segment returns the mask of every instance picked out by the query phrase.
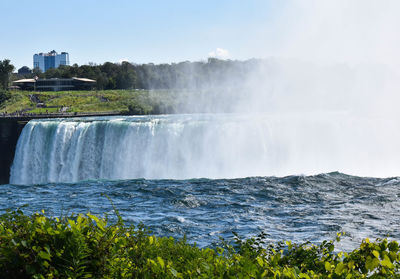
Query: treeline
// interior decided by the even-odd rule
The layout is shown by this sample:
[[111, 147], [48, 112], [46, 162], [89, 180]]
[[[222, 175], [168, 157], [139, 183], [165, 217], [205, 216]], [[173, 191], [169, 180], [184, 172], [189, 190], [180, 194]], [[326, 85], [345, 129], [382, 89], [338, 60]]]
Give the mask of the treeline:
[[233, 86], [239, 86], [243, 79], [262, 64], [262, 60], [251, 60], [243, 61], [221, 60], [210, 57], [207, 61], [201, 62], [191, 62], [187, 61], [178, 63], [166, 64], [133, 64], [128, 62], [116, 63], [107, 62], [100, 65], [92, 64], [79, 66], [75, 64], [71, 66], [61, 66], [56, 69], [50, 69], [43, 73], [35, 68], [32, 74], [22, 75], [16, 75], [13, 79], [22, 78], [30, 78], [37, 76], [40, 78], [61, 78], [82, 77], [97, 80], [97, 90], [120, 89], [198, 89]]

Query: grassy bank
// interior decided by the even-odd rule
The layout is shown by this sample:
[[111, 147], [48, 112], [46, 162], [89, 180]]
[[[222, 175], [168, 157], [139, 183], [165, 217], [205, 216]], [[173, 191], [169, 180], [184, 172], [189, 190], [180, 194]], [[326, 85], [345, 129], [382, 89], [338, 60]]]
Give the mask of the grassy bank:
[[175, 109], [179, 104], [175, 93], [164, 90], [155, 91], [139, 90], [106, 90], [102, 91], [76, 91], [44, 92], [12, 91], [7, 94], [7, 99], [0, 104], [0, 113], [13, 113], [18, 112], [27, 114], [32, 113], [36, 114], [43, 113], [53, 113], [64, 112], [68, 113], [75, 112], [79, 113], [82, 112], [88, 113], [93, 112], [115, 112], [135, 114], [148, 114], [173, 113]]
[[2, 278], [367, 278], [399, 278], [400, 259], [399, 246], [395, 241], [389, 242], [385, 239], [372, 242], [366, 239], [361, 244], [359, 248], [348, 253], [334, 253], [334, 241], [326, 241], [318, 246], [307, 244], [296, 245], [289, 242], [285, 244], [265, 246], [262, 242], [262, 237], [246, 240], [238, 240], [232, 245], [222, 242], [220, 246], [214, 249], [207, 248], [203, 249], [187, 243], [185, 239], [177, 240], [170, 238], [154, 236], [144, 228], [124, 225], [121, 219], [115, 224], [107, 224], [107, 220], [91, 215], [75, 215], [60, 219], [47, 217], [43, 212], [28, 216], [19, 211], [5, 213], [0, 218], [0, 269]]

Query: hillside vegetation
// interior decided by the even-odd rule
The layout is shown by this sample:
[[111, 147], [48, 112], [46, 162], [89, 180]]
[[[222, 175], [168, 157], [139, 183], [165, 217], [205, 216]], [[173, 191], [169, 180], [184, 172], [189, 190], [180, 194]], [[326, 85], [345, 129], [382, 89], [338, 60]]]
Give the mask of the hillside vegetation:
[[164, 90], [155, 91], [141, 90], [105, 90], [103, 91], [76, 91], [44, 92], [10, 91], [0, 104], [0, 113], [15, 113], [15, 112], [27, 114], [32, 113], [36, 114], [43, 113], [81, 113], [110, 112], [132, 114], [149, 114], [174, 113], [177, 106], [180, 106], [175, 93]]
[[[134, 64], [127, 62], [83, 65], [61, 66], [55, 69], [49, 69], [43, 73], [37, 68], [27, 74], [20, 74], [12, 73], [14, 66], [10, 64], [10, 60], [0, 61], [3, 64], [8, 66], [0, 70], [0, 75], [4, 81], [0, 86], [0, 113], [54, 113], [58, 112], [71, 113], [84, 113], [105, 112], [139, 114], [148, 114], [212, 112], [233, 112], [236, 108], [236, 100], [247, 97], [246, 80], [252, 77], [252, 79], [259, 77], [253, 73], [263, 73], [265, 69], [270, 67], [273, 61], [261, 60], [233, 61], [210, 58], [206, 61], [192, 62], [187, 61], [178, 63], [156, 65], [152, 63], [144, 64]], [[42, 79], [63, 78], [71, 78], [74, 77], [82, 77], [96, 80], [95, 91], [41, 92], [6, 91], [13, 81], [25, 78], [38, 78]]]

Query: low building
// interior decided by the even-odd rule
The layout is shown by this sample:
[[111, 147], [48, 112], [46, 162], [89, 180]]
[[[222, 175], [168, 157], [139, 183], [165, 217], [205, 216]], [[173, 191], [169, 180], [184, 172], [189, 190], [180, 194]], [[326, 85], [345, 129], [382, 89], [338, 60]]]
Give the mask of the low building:
[[12, 82], [13, 86], [19, 87], [22, 90], [26, 90], [33, 91], [35, 88], [35, 84], [36, 80], [34, 79], [21, 79]]
[[72, 78], [63, 78], [41, 79], [23, 79], [14, 81], [13, 85], [20, 87], [22, 90], [41, 91], [59, 91], [82, 90], [92, 90], [96, 84], [96, 81], [91, 79], [74, 77]]

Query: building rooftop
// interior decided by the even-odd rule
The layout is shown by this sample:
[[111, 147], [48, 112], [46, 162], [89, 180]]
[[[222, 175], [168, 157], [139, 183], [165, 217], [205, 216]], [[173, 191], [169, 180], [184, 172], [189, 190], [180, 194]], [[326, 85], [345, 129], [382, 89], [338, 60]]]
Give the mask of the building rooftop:
[[[40, 80], [75, 80], [79, 81], [95, 83], [97, 81], [95, 80], [90, 79], [86, 78], [83, 78], [73, 77], [71, 78], [60, 78], [42, 79], [37, 79]], [[16, 80], [12, 82], [14, 83], [24, 83], [35, 82], [38, 80], [34, 79], [19, 79], [21, 80]]]
[[34, 79], [21, 79], [19, 80], [13, 81], [13, 83], [27, 83], [36, 82], [36, 80]]
[[[42, 52], [34, 55], [45, 56], [53, 56], [60, 55], [54, 50], [51, 51], [47, 53], [44, 53]], [[68, 54], [68, 52], [61, 52], [61, 55]]]
[[74, 77], [71, 79], [87, 82], [95, 82], [97, 81], [90, 79], [86, 78], [82, 78]]
[[92, 90], [95, 85], [96, 85], [96, 81], [88, 78], [82, 78], [74, 77], [72, 78], [61, 78], [39, 79], [36, 78], [32, 79], [22, 79], [13, 81], [13, 85], [20, 86], [22, 90], [47, 91], [54, 91], [77, 90]]

